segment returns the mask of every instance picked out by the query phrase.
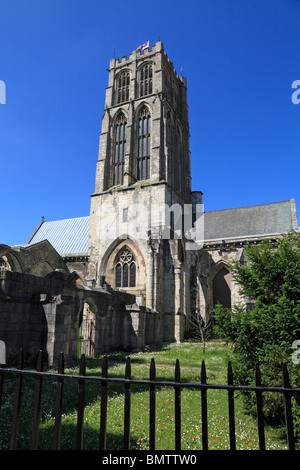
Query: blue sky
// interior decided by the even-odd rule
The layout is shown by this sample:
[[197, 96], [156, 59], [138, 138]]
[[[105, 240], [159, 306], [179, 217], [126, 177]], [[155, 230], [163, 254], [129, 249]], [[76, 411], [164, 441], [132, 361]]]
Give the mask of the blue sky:
[[151, 46], [160, 38], [176, 70], [187, 78], [192, 166], [192, 188], [204, 192], [205, 211], [273, 202], [294, 198], [299, 214], [300, 200], [299, 172], [300, 128], [300, 106], [292, 103], [292, 82], [300, 79], [300, 0], [165, 0], [146, 2], [135, 1], [69, 0], [0, 0], [0, 78], [6, 86], [6, 104], [0, 104], [0, 155], [1, 167], [0, 242], [11, 245], [25, 243], [44, 215], [46, 221], [90, 215], [90, 194], [94, 191], [95, 173], [109, 62], [112, 57], [127, 56], [141, 44], [149, 40]]

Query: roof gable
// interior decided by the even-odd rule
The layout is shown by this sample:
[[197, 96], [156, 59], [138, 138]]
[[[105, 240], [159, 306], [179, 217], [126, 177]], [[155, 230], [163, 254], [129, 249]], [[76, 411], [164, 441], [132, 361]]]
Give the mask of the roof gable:
[[79, 217], [81, 218], [66, 219], [55, 221], [43, 222], [34, 233], [27, 246], [35, 244], [44, 240], [48, 240], [53, 247], [60, 255], [81, 254], [87, 254], [88, 250], [89, 222], [89, 217]]

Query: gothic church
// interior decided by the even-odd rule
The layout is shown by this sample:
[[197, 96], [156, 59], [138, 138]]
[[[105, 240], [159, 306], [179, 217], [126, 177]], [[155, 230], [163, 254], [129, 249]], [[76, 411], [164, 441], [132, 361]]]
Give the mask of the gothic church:
[[[87, 337], [93, 337], [94, 352], [120, 346], [122, 342], [131, 347], [138, 347], [153, 341], [181, 341], [189, 329], [191, 316], [198, 312], [204, 317], [211, 314], [217, 301], [229, 307], [239, 299], [238, 287], [233, 283], [227, 264], [234, 259], [246, 262], [243, 249], [246, 244], [255, 244], [266, 238], [276, 239], [282, 233], [298, 229], [295, 200], [207, 212], [203, 212], [202, 193], [191, 189], [191, 174], [187, 93], [187, 80], [178, 75], [159, 40], [152, 48], [134, 52], [120, 60], [112, 59], [110, 63], [95, 179], [95, 190], [91, 197], [90, 215], [73, 219], [54, 221], [42, 221], [26, 243], [21, 246], [0, 246], [1, 273], [8, 271], [46, 279], [57, 273], [66, 273], [82, 297], [76, 321], [79, 329], [85, 314], [94, 329], [92, 335], [90, 325]], [[104, 315], [95, 295], [100, 292], [109, 293], [110, 297], [123, 295], [118, 316], [113, 328], [111, 318], [112, 310], [109, 299], [105, 304], [107, 308]], [[138, 323], [131, 323], [131, 334], [138, 338], [136, 343], [125, 337], [127, 329], [122, 318], [124, 308], [132, 316], [127, 316], [127, 323], [132, 322], [134, 310]], [[117, 335], [119, 339], [108, 344], [106, 339]]]

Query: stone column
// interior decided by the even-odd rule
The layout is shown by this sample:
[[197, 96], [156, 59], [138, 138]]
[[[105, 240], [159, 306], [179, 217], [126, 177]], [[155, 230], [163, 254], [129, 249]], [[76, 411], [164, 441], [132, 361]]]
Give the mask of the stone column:
[[182, 265], [177, 261], [175, 264], [174, 272], [175, 280], [175, 337], [176, 341], [180, 342], [183, 338], [183, 331], [184, 327], [183, 320], [184, 322], [183, 307], [183, 288], [182, 269]]

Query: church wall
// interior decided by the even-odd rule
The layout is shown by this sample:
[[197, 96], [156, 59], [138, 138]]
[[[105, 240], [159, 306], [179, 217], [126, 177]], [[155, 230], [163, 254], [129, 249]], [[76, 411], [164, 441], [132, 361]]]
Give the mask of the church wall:
[[80, 284], [85, 284], [88, 277], [88, 260], [86, 259], [82, 260], [78, 259], [79, 257], [71, 259], [70, 257], [65, 259], [65, 264], [67, 268], [71, 273], [74, 272], [79, 276], [79, 278], [77, 282]]
[[[43, 278], [4, 270], [0, 275], [0, 339], [5, 342], [7, 355], [7, 363], [14, 362], [19, 349], [23, 348], [26, 362], [35, 362], [41, 349], [44, 354], [44, 359], [50, 366], [57, 361], [60, 352], [64, 352], [66, 361], [77, 358], [79, 330], [85, 302], [89, 302], [95, 315], [95, 336], [94, 353], [98, 354], [118, 349], [128, 350], [142, 349], [146, 343], [147, 316], [148, 312], [145, 308], [134, 305], [134, 296], [121, 292], [117, 292], [107, 287], [91, 289], [77, 284], [70, 283], [65, 275], [59, 271]], [[159, 341], [163, 327], [158, 324], [154, 327], [160, 327], [153, 333], [152, 340]]]
[[[209, 283], [209, 303], [211, 310], [213, 306], [213, 280], [220, 270], [225, 267], [229, 270], [229, 266], [232, 262], [240, 260], [243, 255], [243, 247], [233, 246], [228, 245], [224, 247], [221, 246], [216, 249], [208, 251], [210, 255], [210, 275], [208, 279]], [[231, 305], [241, 302], [245, 302], [245, 299], [241, 295], [239, 291], [239, 286], [235, 281], [230, 271], [228, 279], [230, 285], [231, 295]]]

